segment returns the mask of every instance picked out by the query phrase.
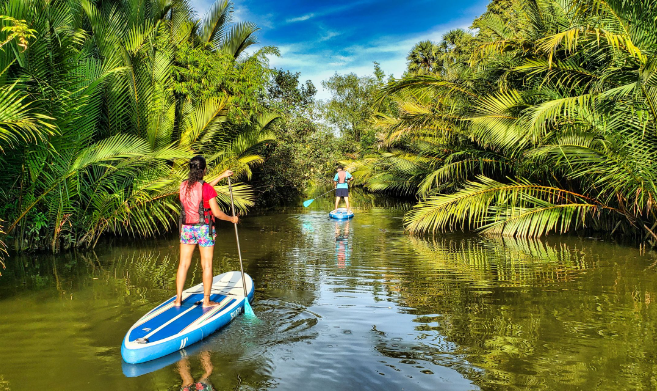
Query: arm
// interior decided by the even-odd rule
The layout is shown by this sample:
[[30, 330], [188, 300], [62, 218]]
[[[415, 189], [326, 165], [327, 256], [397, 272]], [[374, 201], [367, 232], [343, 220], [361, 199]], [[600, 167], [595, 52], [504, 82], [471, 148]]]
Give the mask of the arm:
[[211, 209], [212, 212], [215, 217], [221, 220], [228, 221], [234, 223], [238, 223], [238, 220], [239, 222], [238, 216], [230, 216], [226, 214], [220, 209], [216, 200], [216, 198], [212, 198], [209, 202]]
[[223, 179], [232, 175], [233, 175], [233, 172], [231, 170], [227, 170], [221, 174], [215, 179], [207, 183], [209, 183], [212, 187], [216, 186], [219, 181]]

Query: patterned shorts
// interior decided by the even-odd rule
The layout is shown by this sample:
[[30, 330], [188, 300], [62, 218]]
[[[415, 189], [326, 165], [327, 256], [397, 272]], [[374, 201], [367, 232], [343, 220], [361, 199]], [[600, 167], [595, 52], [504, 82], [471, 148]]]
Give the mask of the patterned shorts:
[[[216, 234], [214, 226], [211, 227], [207, 225], [183, 225], [181, 231], [180, 235], [180, 239], [182, 244], [197, 244], [201, 247], [209, 247], [215, 245], [215, 240]], [[210, 236], [210, 227], [212, 233]]]
[[184, 386], [180, 388], [180, 391], [210, 391], [214, 390], [213, 386], [211, 385], [207, 379], [202, 379], [197, 382], [192, 384], [188, 386]]

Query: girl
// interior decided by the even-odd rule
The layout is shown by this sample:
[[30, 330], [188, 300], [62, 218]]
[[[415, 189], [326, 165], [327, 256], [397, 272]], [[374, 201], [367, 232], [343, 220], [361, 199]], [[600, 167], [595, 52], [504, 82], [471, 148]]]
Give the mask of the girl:
[[215, 306], [219, 304], [210, 300], [213, 276], [212, 263], [216, 233], [214, 227], [214, 218], [234, 223], [238, 222], [238, 216], [229, 216], [221, 211], [215, 198], [217, 194], [213, 187], [222, 179], [232, 175], [233, 171], [227, 170], [214, 180], [208, 183], [203, 182], [203, 178], [206, 172], [206, 160], [201, 156], [195, 156], [190, 161], [189, 165], [190, 169], [188, 179], [182, 182], [180, 189], [181, 214], [180, 221], [180, 261], [177, 273], [176, 285], [177, 293], [174, 305], [178, 306], [182, 305], [182, 293], [188, 269], [191, 263], [193, 253], [197, 243], [200, 250], [204, 292], [203, 307]]

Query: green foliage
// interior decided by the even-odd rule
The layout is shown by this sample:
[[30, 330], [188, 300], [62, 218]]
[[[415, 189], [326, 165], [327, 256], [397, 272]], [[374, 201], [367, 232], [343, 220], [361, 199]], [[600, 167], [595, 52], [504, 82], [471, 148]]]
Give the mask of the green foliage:
[[24, 50], [27, 49], [29, 39], [35, 38], [36, 30], [30, 29], [25, 20], [17, 20], [11, 17], [4, 15], [0, 15], [0, 21], [6, 22], [8, 25], [3, 26], [0, 31], [7, 34], [3, 41], [0, 42], [0, 49], [8, 43], [16, 39], [16, 45]]
[[471, 229], [508, 236], [537, 236], [589, 229], [625, 234], [657, 244], [656, 185], [657, 120], [654, 57], [657, 40], [654, 30], [657, 6], [649, 1], [628, 2], [620, 0], [540, 0], [532, 1], [507, 0], [491, 2], [488, 11], [474, 22], [475, 35], [458, 30], [447, 33], [441, 43], [421, 42], [409, 54], [408, 74], [382, 88], [380, 96], [394, 101], [398, 114], [375, 113], [375, 126], [382, 131], [384, 149], [355, 163], [370, 191], [415, 192], [421, 201], [405, 218], [408, 230], [415, 233], [440, 230]]
[[[375, 149], [376, 131], [372, 125], [371, 119], [375, 112], [376, 100], [376, 92], [385, 85], [385, 76], [378, 63], [374, 62], [374, 77], [370, 76], [360, 77], [353, 73], [345, 75], [336, 74], [327, 80], [322, 82], [323, 87], [329, 90], [333, 97], [323, 104], [323, 118], [338, 131], [342, 138], [342, 147], [343, 151], [352, 155], [361, 151], [366, 151]], [[390, 106], [386, 105], [387, 101], [380, 105], [379, 111], [386, 113]]]
[[272, 77], [271, 83], [268, 87], [268, 96], [272, 103], [281, 110], [289, 113], [298, 108], [304, 109], [314, 103], [314, 96], [318, 92], [312, 81], [308, 80], [303, 84], [299, 85], [299, 73], [293, 73], [281, 69], [275, 71]]
[[271, 72], [267, 66], [267, 60], [264, 54], [274, 54], [278, 52], [272, 48], [265, 48], [261, 49], [250, 57], [242, 61], [236, 61], [232, 54], [222, 51], [210, 51], [205, 48], [185, 43], [177, 51], [177, 62], [172, 69], [175, 81], [173, 85], [174, 92], [190, 100], [206, 101], [210, 99], [227, 99], [225, 111], [228, 120], [234, 123], [248, 123], [253, 116], [263, 111], [262, 103], [260, 98], [265, 92], [265, 88]]
[[[6, 231], [16, 250], [47, 248], [54, 251], [71, 246], [94, 246], [103, 233], [153, 235], [171, 227], [179, 212], [177, 197], [179, 183], [186, 177], [186, 161], [195, 154], [204, 154], [211, 166], [208, 175], [211, 179], [230, 166], [241, 178], [249, 179], [252, 165], [262, 162], [259, 150], [274, 138], [268, 128], [273, 119], [259, 102], [269, 75], [265, 54], [276, 51], [267, 47], [249, 55], [243, 50], [255, 43], [255, 26], [249, 23], [230, 24], [231, 2], [219, 2], [203, 21], [196, 20], [187, 1], [143, 0], [137, 8], [135, 2], [18, 0], [0, 0], [0, 41], [5, 43], [0, 50], [0, 146], [3, 150], [0, 181], [7, 185], [0, 190], [1, 209], [8, 222]], [[243, 211], [253, 204], [253, 193], [247, 185], [235, 184], [236, 205]], [[227, 189], [218, 186], [220, 204], [227, 205]]]
[[279, 206], [298, 202], [308, 188], [329, 183], [337, 160], [339, 147], [337, 139], [331, 132], [316, 121], [319, 111], [314, 99], [317, 90], [311, 81], [299, 82], [299, 73], [280, 70], [275, 70], [268, 87], [267, 105], [272, 110], [280, 114], [280, 119], [274, 123], [272, 129], [278, 143], [267, 145], [263, 153], [265, 163], [256, 169], [253, 185], [259, 194], [260, 206]]

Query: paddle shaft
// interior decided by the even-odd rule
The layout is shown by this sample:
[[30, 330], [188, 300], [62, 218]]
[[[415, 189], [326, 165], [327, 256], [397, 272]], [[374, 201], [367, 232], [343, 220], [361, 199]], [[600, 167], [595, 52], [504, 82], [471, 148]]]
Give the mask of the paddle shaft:
[[[236, 240], [241, 272], [243, 289], [244, 289], [244, 294], [245, 300], [248, 300], [248, 295], [246, 286], [246, 282], [244, 273], [241, 252], [238, 232], [237, 223], [234, 223], [234, 228], [235, 232]], [[231, 201], [231, 209], [233, 218], [236, 214], [235, 213], [234, 202], [231, 183], [230, 177], [228, 177], [229, 192]]]
[[328, 191], [324, 193], [323, 193], [320, 195], [314, 198], [313, 199], [313, 200], [319, 198], [324, 195], [330, 192], [335, 190], [336, 189], [332, 189]]

